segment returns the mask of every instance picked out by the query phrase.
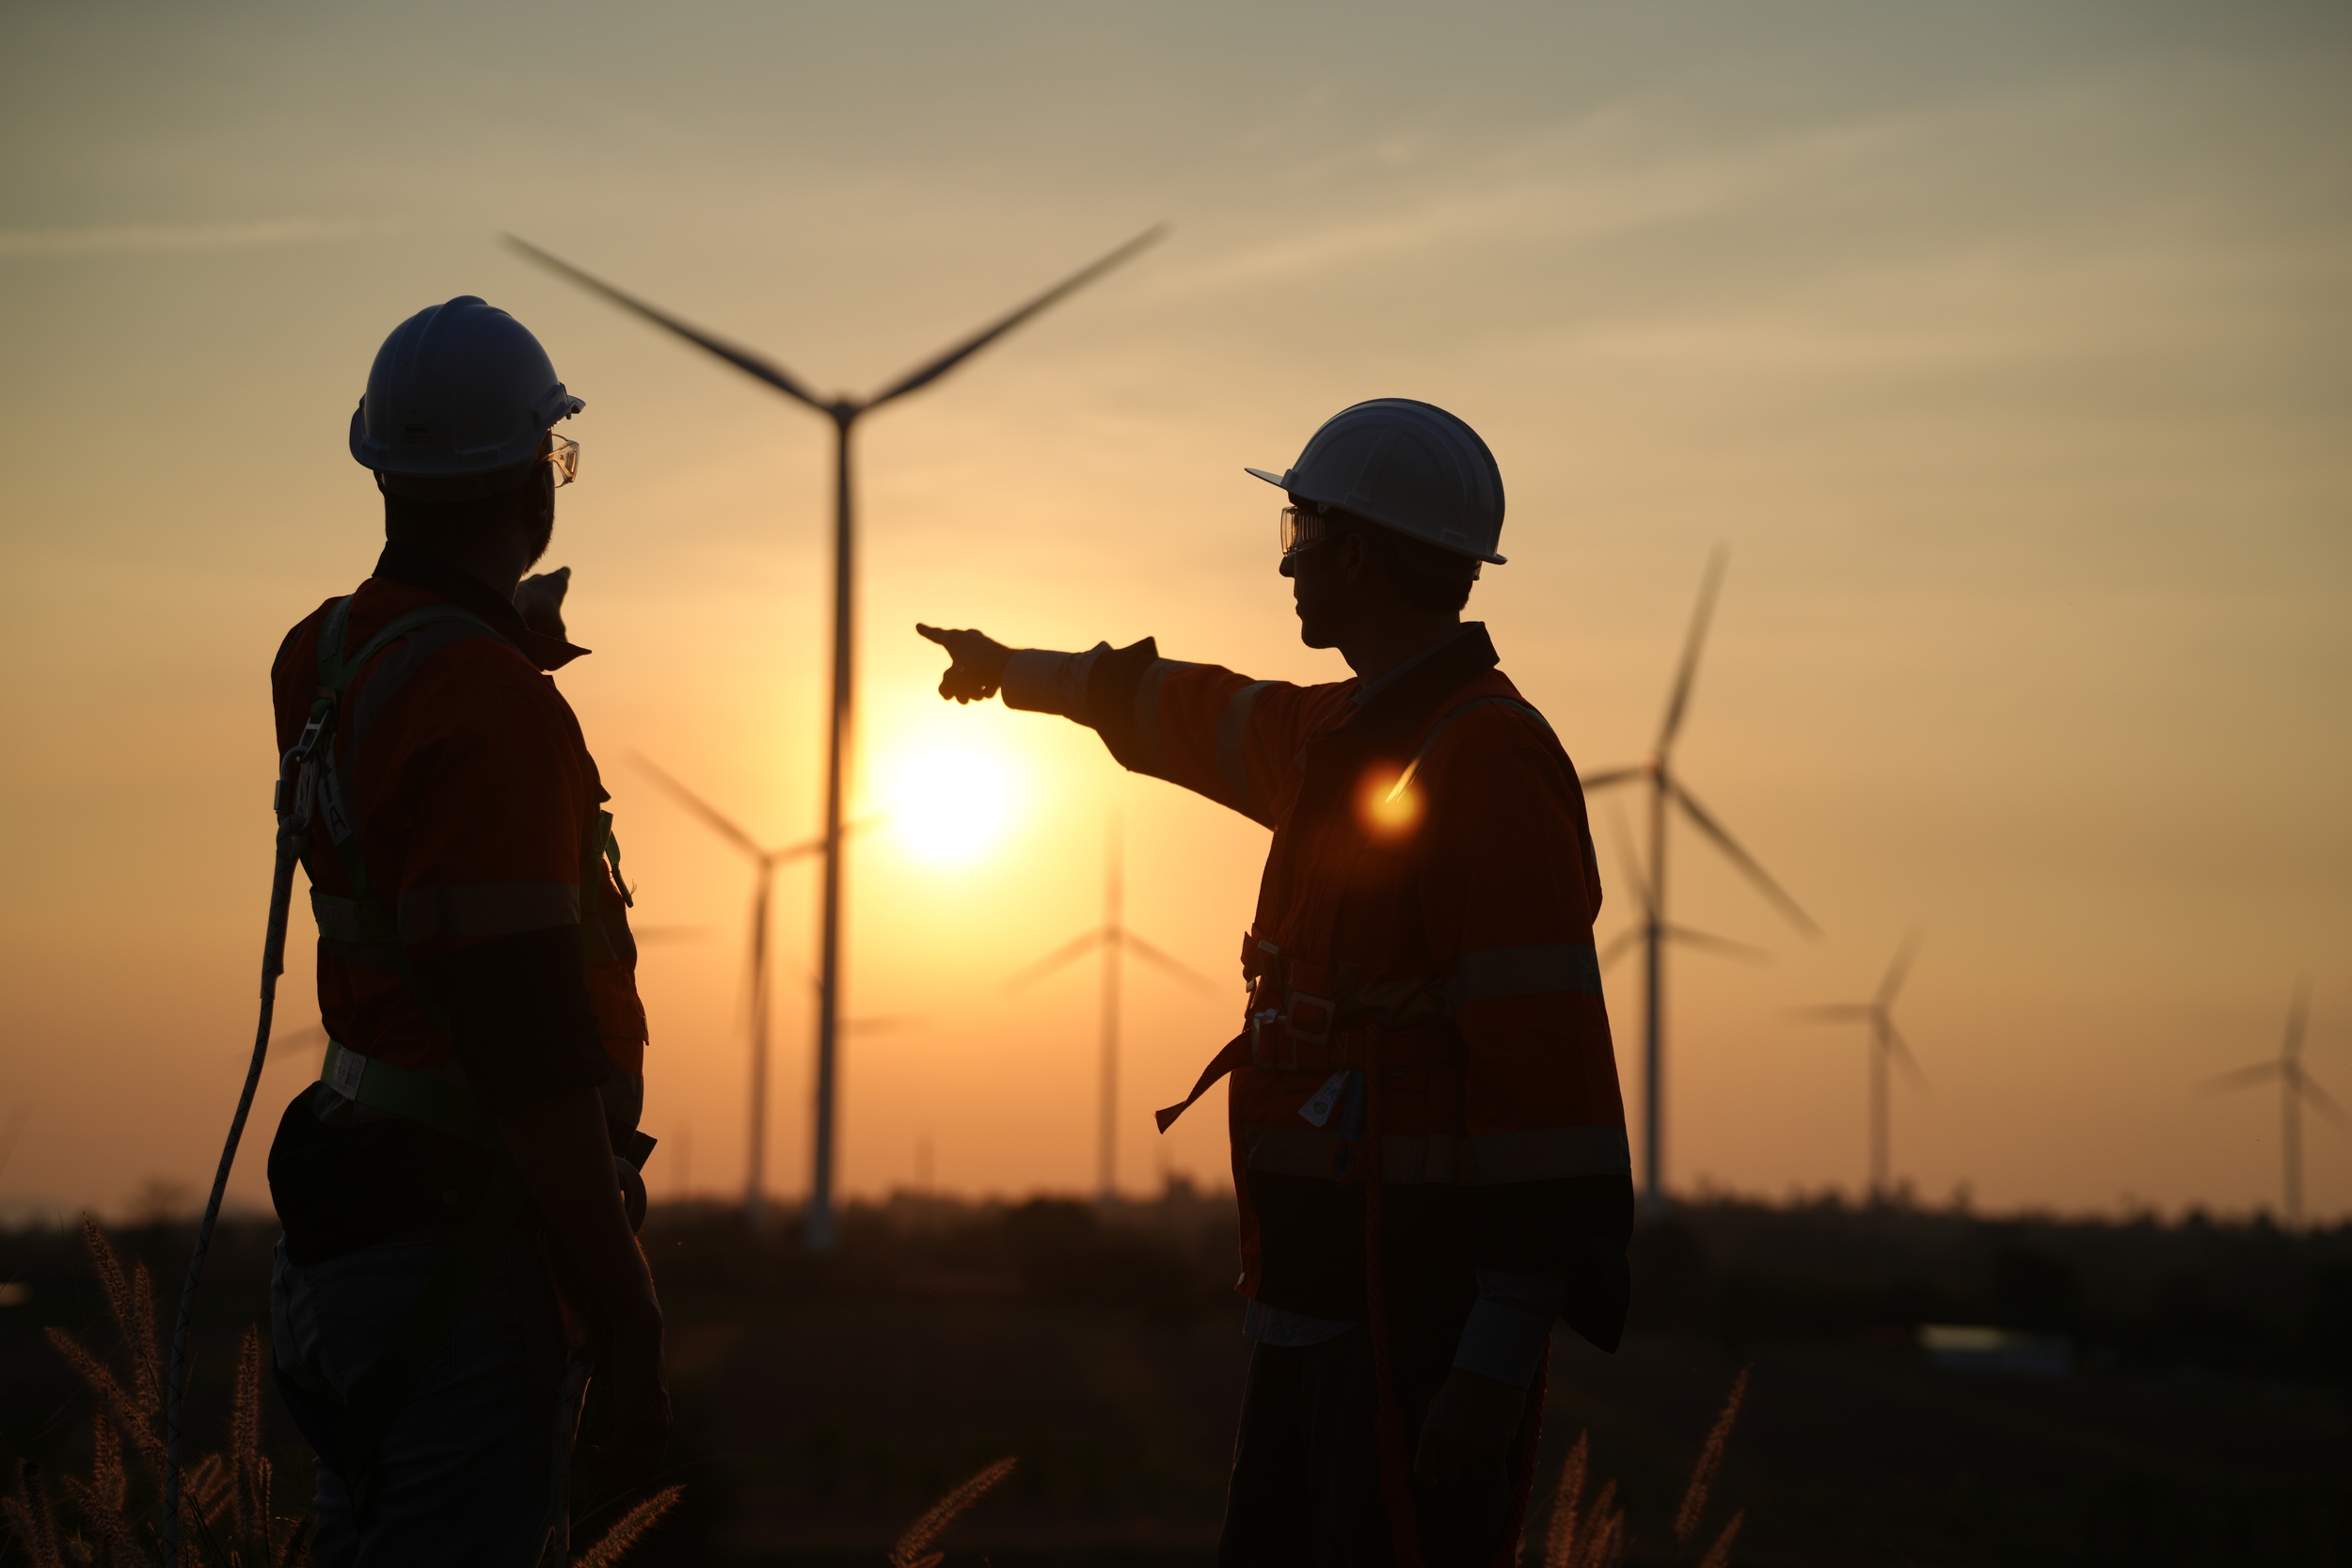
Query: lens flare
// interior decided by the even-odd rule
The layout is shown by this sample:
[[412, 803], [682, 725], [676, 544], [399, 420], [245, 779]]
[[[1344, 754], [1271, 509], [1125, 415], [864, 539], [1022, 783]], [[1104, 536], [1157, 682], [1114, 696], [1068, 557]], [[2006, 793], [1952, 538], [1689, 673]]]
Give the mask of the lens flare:
[[1422, 796], [1414, 782], [1415, 767], [1408, 765], [1401, 773], [1375, 767], [1359, 781], [1356, 797], [1357, 811], [1365, 828], [1375, 839], [1397, 839], [1410, 833], [1418, 825], [1423, 810]]
[[1012, 818], [1016, 794], [1012, 768], [1001, 755], [973, 749], [933, 748], [900, 754], [888, 769], [889, 830], [915, 858], [936, 865], [963, 865], [984, 855], [999, 842]]

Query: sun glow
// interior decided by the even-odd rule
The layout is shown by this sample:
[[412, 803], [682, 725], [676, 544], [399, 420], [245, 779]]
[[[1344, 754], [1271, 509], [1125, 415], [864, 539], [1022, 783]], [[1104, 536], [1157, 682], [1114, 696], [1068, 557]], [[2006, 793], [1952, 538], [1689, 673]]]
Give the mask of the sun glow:
[[889, 830], [917, 859], [938, 865], [964, 864], [981, 857], [998, 843], [1013, 816], [1016, 792], [1013, 768], [1001, 754], [969, 748], [936, 747], [905, 752], [894, 759], [886, 773]]

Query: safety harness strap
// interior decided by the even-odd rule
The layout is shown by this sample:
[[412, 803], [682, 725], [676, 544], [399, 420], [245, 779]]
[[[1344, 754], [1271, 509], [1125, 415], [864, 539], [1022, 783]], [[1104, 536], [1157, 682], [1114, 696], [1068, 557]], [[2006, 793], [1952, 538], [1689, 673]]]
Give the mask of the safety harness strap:
[[1163, 1133], [1218, 1081], [1251, 1059], [1255, 1024], [1231, 1040], [1202, 1071], [1189, 1094], [1180, 1102], [1154, 1112], [1158, 1131]]
[[446, 1028], [446, 1022], [414, 983], [399, 936], [396, 919], [374, 888], [358, 839], [356, 820], [343, 790], [344, 768], [337, 765], [341, 736], [333, 733], [342, 697], [358, 675], [392, 643], [429, 625], [464, 622], [495, 638], [497, 632], [474, 613], [453, 605], [431, 605], [392, 619], [352, 656], [344, 656], [351, 596], [333, 606], [321, 625], [318, 644], [320, 704], [331, 705], [326, 717], [326, 823], [351, 888], [356, 934], [344, 937], [373, 947], [389, 947], [391, 963], [433, 1019]]

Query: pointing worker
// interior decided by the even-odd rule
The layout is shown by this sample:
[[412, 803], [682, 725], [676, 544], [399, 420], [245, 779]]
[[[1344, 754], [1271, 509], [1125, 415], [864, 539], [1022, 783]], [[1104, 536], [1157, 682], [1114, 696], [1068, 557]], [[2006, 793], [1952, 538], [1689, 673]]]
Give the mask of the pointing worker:
[[320, 1080], [287, 1106], [269, 1158], [271, 1191], [284, 1228], [272, 1286], [278, 1383], [318, 1461], [316, 1555], [323, 1563], [528, 1564], [566, 1554], [564, 1481], [583, 1381], [593, 1366], [592, 1456], [607, 1483], [640, 1478], [660, 1458], [670, 1426], [660, 1307], [631, 1222], [642, 1217], [644, 1016], [606, 794], [577, 720], [548, 674], [586, 652], [565, 641], [561, 610], [569, 569], [524, 578], [550, 543], [557, 488], [576, 473], [580, 447], [553, 428], [580, 410], [532, 334], [505, 313], [466, 295], [411, 316], [382, 344], [350, 429], [350, 450], [382, 493], [386, 543], [373, 573], [351, 595], [327, 600], [289, 632], [272, 672], [279, 751], [330, 724], [307, 866], [319, 929], [318, 996], [330, 1044]]
[[1304, 687], [1160, 657], [1153, 640], [1075, 654], [1010, 649], [977, 632], [917, 628], [951, 655], [941, 695], [1062, 715], [1096, 730], [1120, 764], [1193, 790], [1273, 830], [1255, 914], [1240, 956], [1249, 991], [1244, 1026], [1162, 1129], [1226, 1072], [1250, 1364], [1218, 1557], [1226, 1568], [1500, 1563], [1517, 1541], [1553, 1320], [1613, 1350], [1626, 1314], [1632, 1198], [1623, 1111], [1592, 938], [1601, 893], [1578, 777], [1554, 731], [1503, 675], [1485, 626], [1459, 618], [1482, 564], [1495, 564], [1504, 500], [1498, 465], [1470, 426], [1427, 403], [1388, 398], [1352, 405], [1324, 423], [1285, 474], [1248, 471], [1284, 489], [1279, 555], [1307, 647], [1340, 651], [1351, 678]]

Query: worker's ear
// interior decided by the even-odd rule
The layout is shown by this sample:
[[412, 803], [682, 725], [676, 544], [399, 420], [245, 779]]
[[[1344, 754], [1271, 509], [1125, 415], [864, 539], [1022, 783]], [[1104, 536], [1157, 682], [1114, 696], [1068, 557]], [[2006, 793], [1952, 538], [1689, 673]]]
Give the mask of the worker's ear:
[[1338, 576], [1343, 583], [1353, 586], [1361, 581], [1371, 567], [1371, 540], [1360, 531], [1351, 531], [1336, 541]]

